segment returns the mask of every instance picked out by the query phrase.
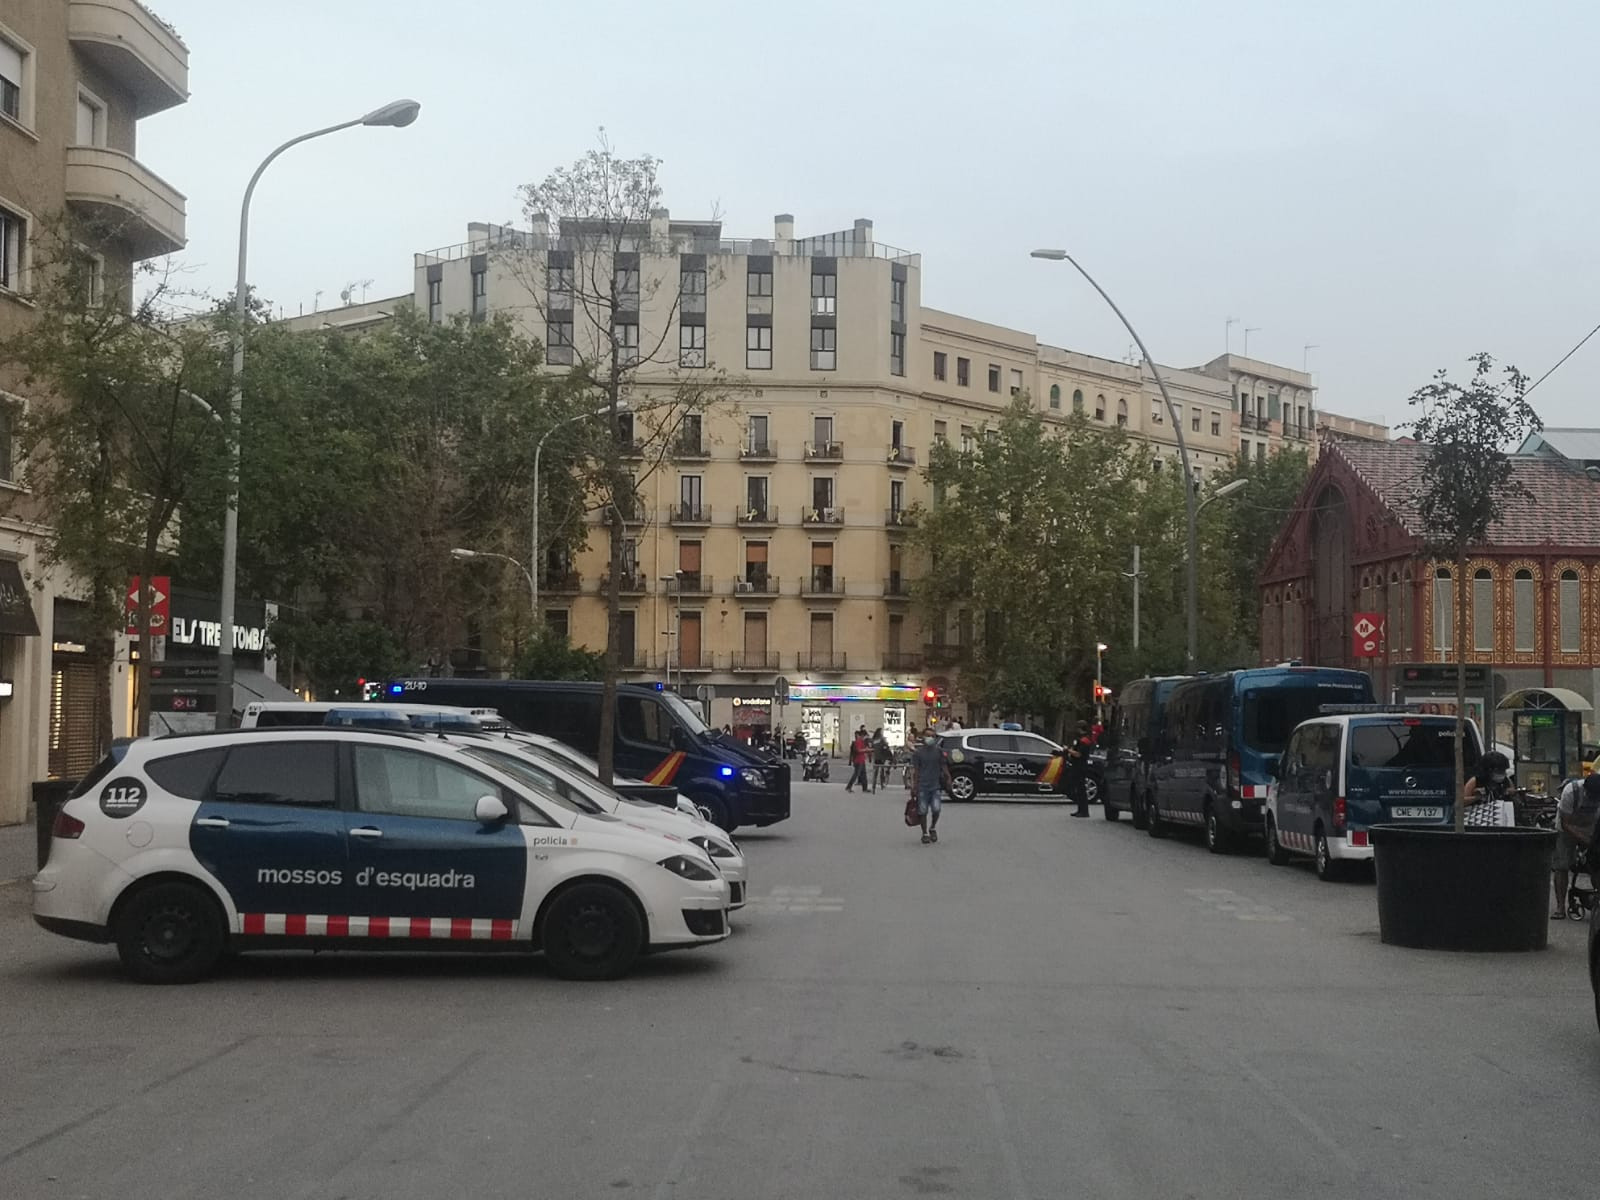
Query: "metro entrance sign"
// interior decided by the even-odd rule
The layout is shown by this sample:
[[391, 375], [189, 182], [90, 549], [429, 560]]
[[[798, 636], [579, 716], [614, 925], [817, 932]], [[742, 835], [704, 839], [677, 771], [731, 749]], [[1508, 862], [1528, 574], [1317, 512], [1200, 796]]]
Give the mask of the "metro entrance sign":
[[1380, 656], [1385, 632], [1383, 614], [1375, 612], [1356, 612], [1354, 616], [1352, 629], [1353, 647], [1353, 658], [1372, 658]]

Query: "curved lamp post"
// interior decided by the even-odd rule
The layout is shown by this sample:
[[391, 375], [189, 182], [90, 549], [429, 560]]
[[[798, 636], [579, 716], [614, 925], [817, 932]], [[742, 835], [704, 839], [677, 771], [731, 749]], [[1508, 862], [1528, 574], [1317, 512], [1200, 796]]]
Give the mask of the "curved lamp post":
[[[557, 422], [538, 439], [534, 458], [532, 479], [533, 505], [531, 545], [534, 579], [532, 591], [533, 617], [536, 627], [539, 619], [539, 597], [537, 577], [541, 561], [540, 528], [540, 476], [542, 449], [547, 439], [558, 430], [568, 424], [589, 418], [607, 415], [610, 411], [609, 406], [572, 415]], [[629, 403], [624, 399], [618, 401], [617, 408], [618, 413], [627, 411]]]
[[537, 588], [534, 573], [519, 560], [511, 556], [493, 552], [486, 552], [458, 547], [450, 550], [450, 557], [457, 561], [469, 561], [481, 559], [489, 559], [507, 562], [517, 567], [528, 580], [531, 594], [536, 606]]
[[408, 127], [420, 113], [420, 103], [402, 98], [357, 118], [300, 135], [278, 146], [259, 164], [246, 186], [241, 206], [236, 282], [231, 381], [227, 416], [228, 448], [227, 504], [224, 521], [222, 577], [220, 589], [216, 728], [227, 729], [231, 724], [234, 666], [233, 659], [237, 553], [242, 382], [244, 362], [244, 326], [248, 312], [247, 265], [249, 211], [254, 189], [267, 167], [286, 150], [305, 141], [356, 126]]

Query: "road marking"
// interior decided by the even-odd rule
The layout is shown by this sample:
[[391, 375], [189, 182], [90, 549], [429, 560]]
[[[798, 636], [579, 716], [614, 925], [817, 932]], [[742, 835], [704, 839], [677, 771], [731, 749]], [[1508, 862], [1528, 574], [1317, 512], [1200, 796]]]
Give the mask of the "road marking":
[[1266, 904], [1253, 900], [1229, 889], [1186, 889], [1185, 894], [1200, 904], [1242, 921], [1275, 922], [1293, 922], [1295, 917], [1281, 912]]
[[747, 908], [763, 912], [819, 913], [824, 912], [842, 912], [844, 905], [843, 897], [823, 896], [821, 886], [797, 886], [775, 886], [767, 895], [748, 897]]
[[730, 1087], [733, 1059], [731, 1055], [725, 1055], [716, 1076], [704, 1094], [700, 1103], [670, 1161], [665, 1174], [652, 1193], [652, 1200], [670, 1200], [677, 1195], [677, 1189], [690, 1158], [695, 1143], [705, 1135], [713, 1117], [723, 1105]]
[[976, 1054], [979, 1077], [984, 1091], [991, 1120], [993, 1125], [1008, 1178], [1011, 1200], [1027, 1200], [1028, 1195], [1015, 1145], [1009, 1134], [1006, 1118], [992, 1067], [986, 1050], [980, 1047]]

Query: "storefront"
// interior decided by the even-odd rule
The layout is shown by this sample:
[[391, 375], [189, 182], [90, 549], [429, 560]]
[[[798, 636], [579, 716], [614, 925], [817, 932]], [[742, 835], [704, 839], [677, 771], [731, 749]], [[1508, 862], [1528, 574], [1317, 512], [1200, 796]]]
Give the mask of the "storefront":
[[24, 768], [28, 759], [27, 681], [24, 666], [24, 656], [28, 646], [37, 644], [40, 630], [18, 562], [8, 558], [0, 558], [0, 823], [21, 819], [22, 797], [26, 781]]
[[769, 693], [741, 693], [730, 697], [732, 710], [731, 726], [734, 737], [745, 741], [754, 740], [759, 733], [770, 737], [773, 727], [773, 696]]
[[[221, 636], [218, 600], [211, 594], [174, 586], [170, 602], [169, 630], [150, 670], [151, 733], [191, 731], [213, 728], [216, 720], [218, 658]], [[267, 636], [273, 606], [257, 601], [240, 601], [236, 606], [234, 633], [234, 666], [233, 711], [236, 718], [247, 704], [256, 700], [295, 700], [297, 695], [275, 683], [276, 666]]]
[[800, 708], [800, 729], [811, 747], [821, 746], [830, 755], [843, 754], [856, 728], [865, 727], [869, 733], [881, 728], [892, 746], [903, 746], [906, 741], [910, 717], [922, 699], [920, 689], [914, 686], [872, 685], [795, 684], [790, 687], [788, 701]]

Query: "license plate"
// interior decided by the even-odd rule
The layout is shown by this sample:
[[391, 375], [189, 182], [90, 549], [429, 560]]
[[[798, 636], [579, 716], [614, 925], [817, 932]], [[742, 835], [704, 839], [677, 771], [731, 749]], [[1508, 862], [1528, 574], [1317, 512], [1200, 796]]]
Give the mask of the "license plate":
[[1444, 817], [1442, 807], [1426, 806], [1393, 806], [1390, 811], [1391, 819], [1398, 820], [1440, 820]]

